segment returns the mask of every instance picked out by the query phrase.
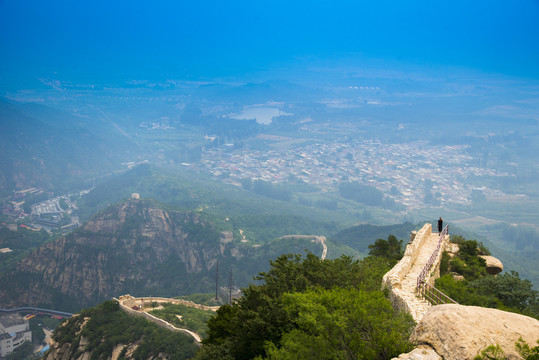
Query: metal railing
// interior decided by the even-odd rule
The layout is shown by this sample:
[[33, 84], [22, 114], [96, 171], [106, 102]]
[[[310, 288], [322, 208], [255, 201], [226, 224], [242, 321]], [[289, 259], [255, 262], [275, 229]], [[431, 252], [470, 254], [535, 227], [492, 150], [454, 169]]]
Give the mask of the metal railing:
[[453, 303], [457, 304], [457, 302], [452, 299], [439, 290], [434, 287], [426, 282], [425, 279], [430, 270], [430, 269], [437, 258], [444, 238], [444, 236], [448, 235], [448, 224], [442, 231], [439, 236], [438, 243], [436, 248], [431, 255], [428, 261], [425, 265], [417, 278], [417, 292], [419, 296], [427, 300], [434, 305]]
[[424, 281], [418, 290], [421, 297], [429, 301], [432, 305], [449, 304], [453, 303], [458, 305], [458, 303], [433, 286], [425, 282]]

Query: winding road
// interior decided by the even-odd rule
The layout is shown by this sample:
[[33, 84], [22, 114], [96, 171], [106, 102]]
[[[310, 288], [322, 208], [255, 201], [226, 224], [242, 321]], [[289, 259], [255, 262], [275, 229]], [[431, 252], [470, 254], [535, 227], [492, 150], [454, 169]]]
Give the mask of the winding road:
[[20, 308], [8, 309], [0, 309], [0, 313], [11, 313], [18, 312], [16, 313], [25, 312], [30, 312], [28, 313], [36, 312], [48, 315], [53, 315], [61, 317], [70, 317], [74, 315], [75, 314], [55, 310], [47, 309], [32, 307], [18, 307]]

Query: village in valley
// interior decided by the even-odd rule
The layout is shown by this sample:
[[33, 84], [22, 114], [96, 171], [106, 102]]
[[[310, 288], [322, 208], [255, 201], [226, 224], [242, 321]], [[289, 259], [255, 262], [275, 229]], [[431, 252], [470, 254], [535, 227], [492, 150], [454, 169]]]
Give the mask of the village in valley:
[[467, 179], [474, 176], [509, 176], [513, 174], [479, 165], [476, 159], [466, 153], [467, 145], [455, 145], [435, 146], [426, 141], [419, 141], [397, 144], [384, 143], [379, 140], [356, 140], [358, 141], [315, 143], [304, 146], [298, 146], [291, 150], [268, 150], [236, 149], [232, 146], [223, 146], [212, 148], [203, 153], [202, 162], [205, 168], [215, 176], [233, 183], [245, 178], [276, 183], [282, 183], [292, 180], [299, 181], [325, 189], [333, 189], [343, 182], [358, 182], [376, 188], [408, 209], [420, 208], [431, 203], [442, 204], [469, 204], [474, 197], [496, 197], [505, 195], [499, 190], [470, 184]]

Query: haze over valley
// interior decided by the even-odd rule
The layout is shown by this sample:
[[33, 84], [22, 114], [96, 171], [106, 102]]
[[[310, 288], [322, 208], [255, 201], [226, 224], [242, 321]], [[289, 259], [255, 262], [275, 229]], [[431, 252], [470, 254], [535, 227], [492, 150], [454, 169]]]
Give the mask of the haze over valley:
[[[415, 231], [441, 218], [465, 253], [446, 258], [445, 270], [437, 270], [444, 290], [468, 305], [489, 306], [536, 316], [539, 281], [539, 53], [538, 2], [530, 0], [511, 5], [500, 2], [455, 3], [451, 5], [346, 2], [340, 4], [232, 1], [226, 4], [167, 2], [151, 5], [139, 2], [79, 4], [6, 1], [0, 2], [0, 192], [0, 309], [30, 306], [74, 312], [97, 305], [83, 314], [115, 314], [121, 305], [107, 300], [125, 295], [131, 311], [161, 311], [172, 323], [184, 325], [183, 315], [170, 315], [172, 304], [143, 303], [146, 297], [183, 297], [210, 306], [234, 303], [212, 317], [207, 311], [189, 325], [203, 333], [204, 348], [184, 338], [185, 358], [212, 359], [212, 351], [256, 351], [231, 358], [285, 355], [283, 343], [296, 340], [301, 324], [284, 322], [305, 302], [294, 295], [316, 287], [320, 293], [304, 293], [322, 303], [335, 274], [343, 287], [377, 292], [383, 275], [403, 256], [406, 243], [413, 244]], [[220, 331], [235, 321], [240, 335], [242, 309], [257, 293], [277, 308], [282, 328], [260, 321], [279, 338], [263, 337], [248, 341], [238, 334], [238, 346]], [[73, 322], [55, 335], [60, 345], [82, 354], [84, 347], [66, 330], [87, 325]], [[490, 281], [511, 284], [524, 300], [513, 303], [496, 294]], [[484, 281], [486, 262], [475, 258], [492, 255], [501, 260], [503, 272]], [[137, 341], [146, 328], [141, 325], [127, 346], [116, 353], [141, 354]], [[407, 341], [412, 320], [396, 318], [404, 328]], [[261, 317], [260, 300], [249, 314]], [[93, 345], [109, 342], [92, 337]], [[394, 352], [409, 350], [406, 342]]]

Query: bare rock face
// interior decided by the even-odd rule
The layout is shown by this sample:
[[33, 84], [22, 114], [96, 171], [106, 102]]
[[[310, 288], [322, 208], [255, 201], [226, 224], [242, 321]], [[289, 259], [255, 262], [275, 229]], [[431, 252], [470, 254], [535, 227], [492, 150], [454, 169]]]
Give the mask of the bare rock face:
[[449, 243], [446, 249], [447, 252], [449, 253], [450, 257], [453, 257], [457, 255], [460, 250], [460, 248], [458, 244], [453, 243]]
[[461, 360], [472, 359], [489, 345], [500, 345], [504, 352], [504, 356], [510, 359], [521, 359], [515, 348], [515, 344], [520, 337], [530, 345], [534, 346], [539, 338], [539, 321], [530, 317], [522, 315], [489, 308], [451, 304], [432, 307], [416, 327], [410, 338], [411, 341], [419, 345], [427, 345], [431, 347], [445, 360]]
[[491, 256], [485, 256], [479, 256], [482, 258], [486, 261], [486, 272], [492, 275], [496, 275], [501, 272], [503, 271], [503, 265], [501, 261], [495, 257]]
[[399, 357], [392, 360], [443, 360], [441, 356], [429, 346], [418, 346], [417, 348], [408, 353], [399, 355]]
[[191, 212], [167, 211], [150, 202], [138, 200], [129, 200], [105, 210], [94, 217], [82, 228], [66, 236], [45, 244], [19, 263], [16, 273], [20, 281], [13, 280], [11, 284], [0, 284], [0, 307], [13, 307], [19, 304], [34, 305], [62, 306], [69, 301], [75, 308], [87, 307], [120, 293], [134, 291], [138, 288], [157, 289], [176, 287], [181, 288], [189, 285], [188, 274], [208, 272], [219, 255], [219, 233], [212, 224], [202, 219], [199, 214]]

